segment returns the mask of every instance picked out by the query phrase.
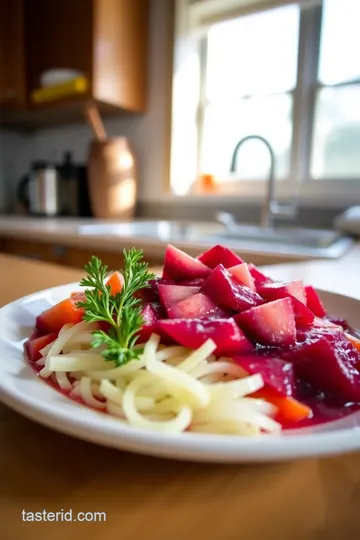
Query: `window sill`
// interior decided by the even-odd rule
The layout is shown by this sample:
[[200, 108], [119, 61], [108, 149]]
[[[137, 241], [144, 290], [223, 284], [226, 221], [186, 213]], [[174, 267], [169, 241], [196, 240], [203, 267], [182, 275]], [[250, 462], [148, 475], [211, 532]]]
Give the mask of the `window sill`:
[[[276, 197], [279, 202], [285, 202], [295, 198], [302, 207], [344, 208], [360, 203], [360, 180], [309, 180], [298, 187], [287, 181], [277, 181], [276, 186]], [[167, 202], [171, 204], [177, 201], [186, 202], [190, 204], [211, 205], [217, 202], [233, 204], [261, 204], [265, 197], [267, 183], [263, 181], [250, 181], [238, 183], [230, 182], [223, 185], [219, 184], [212, 189], [208, 188], [204, 189], [198, 186], [192, 191], [186, 194], [165, 193], [164, 196]]]

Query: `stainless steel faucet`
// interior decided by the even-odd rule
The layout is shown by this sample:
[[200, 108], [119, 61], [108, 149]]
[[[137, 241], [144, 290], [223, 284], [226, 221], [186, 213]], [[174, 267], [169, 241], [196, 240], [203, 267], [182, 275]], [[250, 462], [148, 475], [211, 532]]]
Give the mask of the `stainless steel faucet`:
[[294, 218], [296, 214], [296, 208], [294, 204], [290, 205], [279, 205], [276, 200], [275, 195], [275, 154], [269, 142], [263, 137], [259, 135], [250, 135], [241, 139], [237, 144], [233, 152], [230, 168], [230, 172], [235, 172], [236, 166], [237, 155], [240, 148], [244, 143], [250, 140], [259, 140], [267, 147], [270, 157], [270, 167], [265, 200], [261, 212], [261, 226], [266, 229], [272, 228], [274, 225], [274, 217], [279, 216], [289, 218]]

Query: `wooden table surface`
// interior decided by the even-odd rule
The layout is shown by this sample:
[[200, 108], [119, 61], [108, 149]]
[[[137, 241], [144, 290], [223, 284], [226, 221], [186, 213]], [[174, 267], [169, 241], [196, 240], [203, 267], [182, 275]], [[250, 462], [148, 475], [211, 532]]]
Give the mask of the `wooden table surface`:
[[[314, 459], [267, 465], [220, 465], [187, 463], [157, 459], [108, 449], [77, 440], [50, 430], [24, 418], [0, 404], [0, 538], [7, 540], [23, 540], [33, 538], [37, 540], [113, 540], [172, 540], [193, 539], [204, 540], [355, 540], [360, 539], [360, 453], [318, 460]], [[34, 291], [79, 279], [81, 272], [38, 262], [22, 260], [0, 254], [0, 305]], [[72, 510], [73, 516], [80, 512], [106, 512], [106, 522], [23, 522], [22, 510], [29, 512]]]

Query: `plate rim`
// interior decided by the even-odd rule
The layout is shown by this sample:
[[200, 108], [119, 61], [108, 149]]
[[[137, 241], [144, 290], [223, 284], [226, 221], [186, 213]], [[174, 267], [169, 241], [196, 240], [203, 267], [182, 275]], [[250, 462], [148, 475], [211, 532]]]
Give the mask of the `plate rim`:
[[[72, 411], [66, 409], [62, 410], [59, 404], [46, 404], [43, 399], [31, 396], [6, 383], [6, 378], [0, 377], [0, 401], [18, 413], [40, 424], [73, 437], [97, 444], [137, 453], [182, 460], [217, 462], [262, 462], [279, 461], [350, 452], [360, 448], [360, 425], [321, 432], [310, 433], [303, 430], [295, 435], [291, 431], [278, 435], [264, 434], [259, 437], [238, 437], [230, 435], [199, 434], [195, 433], [167, 434], [128, 426], [110, 415], [105, 415], [106, 421], [99, 421], [104, 414], [72, 400], [39, 378], [23, 358], [23, 363], [32, 374], [34, 384], [45, 385], [73, 407]], [[36, 296], [43, 297], [52, 292], [80, 288], [78, 281], [34, 292], [8, 303], [0, 308], [0, 316], [10, 309], [17, 308]], [[357, 298], [317, 288], [322, 297], [328, 295], [360, 304]]]

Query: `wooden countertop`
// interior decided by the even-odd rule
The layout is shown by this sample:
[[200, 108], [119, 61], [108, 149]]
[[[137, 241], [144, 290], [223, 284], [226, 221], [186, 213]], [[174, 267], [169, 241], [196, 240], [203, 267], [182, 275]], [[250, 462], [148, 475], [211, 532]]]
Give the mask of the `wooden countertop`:
[[[360, 537], [360, 453], [318, 460], [314, 459], [267, 465], [220, 465], [184, 463], [134, 455], [92, 445], [52, 431], [22, 417], [0, 404], [0, 505], [1, 537], [5, 540], [24, 540], [30, 538], [41, 540], [130, 540], [134, 539], [161, 540], [205, 539], [210, 540], [356, 540]], [[81, 271], [0, 255], [0, 305], [37, 290], [80, 279]], [[357, 286], [356, 295], [360, 298], [359, 281], [360, 257], [356, 257], [354, 268], [345, 269], [346, 264], [320, 262], [271, 268], [272, 274], [281, 277], [306, 277], [340, 292], [351, 292]], [[74, 516], [78, 512], [106, 512], [106, 523], [62, 522], [22, 522], [22, 512], [40, 512], [44, 510], [55, 512], [72, 510]]]

